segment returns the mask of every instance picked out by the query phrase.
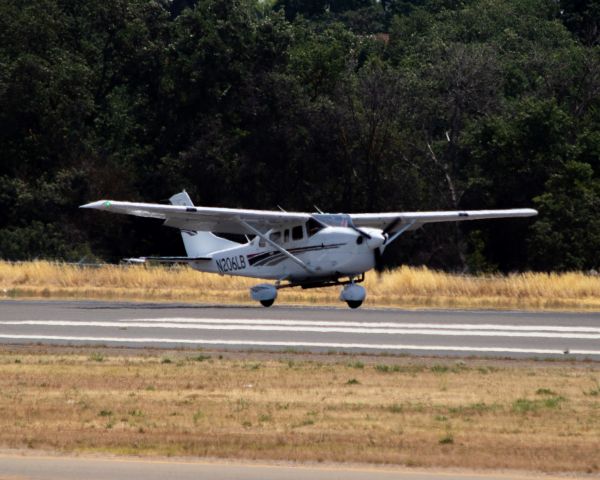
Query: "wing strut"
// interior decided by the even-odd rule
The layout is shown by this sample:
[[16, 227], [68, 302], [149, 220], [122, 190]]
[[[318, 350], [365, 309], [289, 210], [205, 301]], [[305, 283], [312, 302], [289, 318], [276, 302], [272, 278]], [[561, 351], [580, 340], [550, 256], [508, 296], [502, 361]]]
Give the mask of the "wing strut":
[[397, 231], [390, 237], [385, 241], [383, 246], [384, 248], [386, 247], [394, 241], [401, 235], [408, 230], [414, 225], [416, 221], [412, 220], [402, 227]]
[[315, 271], [312, 269], [304, 262], [276, 243], [270, 239], [265, 235], [246, 222], [238, 218], [238, 222], [246, 228], [247, 228], [259, 237], [283, 254], [299, 265], [311, 274], [315, 274]]

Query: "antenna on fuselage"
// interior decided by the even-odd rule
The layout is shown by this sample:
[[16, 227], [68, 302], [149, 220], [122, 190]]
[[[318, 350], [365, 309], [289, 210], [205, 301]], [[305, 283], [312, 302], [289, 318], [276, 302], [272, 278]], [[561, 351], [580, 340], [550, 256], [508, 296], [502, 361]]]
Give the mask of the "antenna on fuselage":
[[323, 214], [325, 213], [315, 205], [312, 206], [316, 209], [318, 213]]
[[288, 212], [279, 205], [276, 206], [283, 212], [286, 213]]

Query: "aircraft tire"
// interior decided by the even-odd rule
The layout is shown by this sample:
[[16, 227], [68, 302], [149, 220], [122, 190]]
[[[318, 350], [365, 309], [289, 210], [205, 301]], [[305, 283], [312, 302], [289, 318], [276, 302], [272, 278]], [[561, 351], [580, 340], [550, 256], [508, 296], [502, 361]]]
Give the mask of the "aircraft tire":
[[350, 300], [346, 302], [351, 309], [355, 309], [361, 306], [362, 302], [363, 301], [355, 301], [357, 300], [351, 301]]
[[274, 299], [269, 299], [271, 300], [261, 300], [260, 303], [265, 307], [269, 307], [274, 304]]

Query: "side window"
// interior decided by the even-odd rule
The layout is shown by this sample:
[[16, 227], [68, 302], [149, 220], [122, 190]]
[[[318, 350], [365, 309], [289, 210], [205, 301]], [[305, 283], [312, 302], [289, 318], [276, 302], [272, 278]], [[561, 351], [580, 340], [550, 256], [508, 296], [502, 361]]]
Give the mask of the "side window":
[[281, 232], [279, 231], [275, 231], [270, 234], [270, 240], [276, 243], [279, 243], [281, 238]]
[[301, 240], [303, 237], [303, 228], [300, 224], [299, 226], [293, 227], [292, 232], [292, 239], [295, 240]]
[[284, 234], [284, 243], [290, 242], [289, 241], [290, 233], [290, 230], [289, 229], [285, 229]]

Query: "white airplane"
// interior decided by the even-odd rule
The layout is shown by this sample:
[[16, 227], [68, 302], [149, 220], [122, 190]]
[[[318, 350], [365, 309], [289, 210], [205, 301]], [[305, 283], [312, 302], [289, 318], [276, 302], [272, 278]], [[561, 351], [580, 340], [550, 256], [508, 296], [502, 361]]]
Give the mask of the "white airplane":
[[[267, 308], [275, 302], [278, 289], [298, 286], [308, 288], [343, 285], [339, 298], [351, 308], [358, 308], [366, 297], [366, 289], [357, 284], [364, 280], [364, 273], [379, 265], [383, 251], [403, 233], [420, 228], [426, 223], [534, 216], [538, 211], [529, 209], [345, 214], [303, 213], [294, 212], [202, 207], [194, 206], [188, 194], [184, 191], [169, 198], [171, 205], [100, 200], [79, 207], [164, 220], [164, 225], [181, 229], [187, 257], [143, 257], [129, 260], [133, 262], [157, 261], [162, 262], [185, 262], [198, 271], [275, 280], [274, 284], [261, 284], [250, 288], [251, 297]], [[212, 232], [246, 235], [247, 243], [240, 243], [223, 238]]]

